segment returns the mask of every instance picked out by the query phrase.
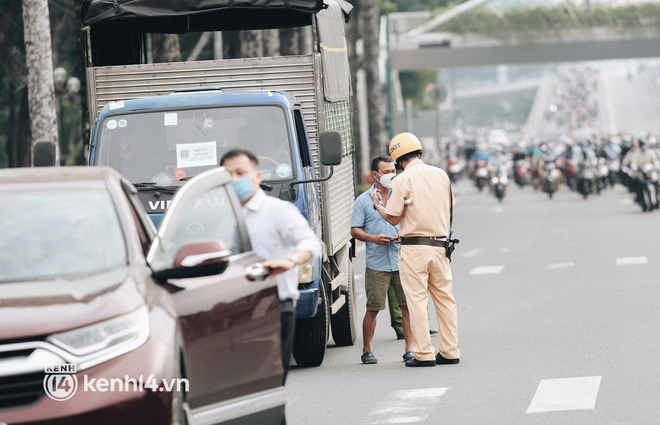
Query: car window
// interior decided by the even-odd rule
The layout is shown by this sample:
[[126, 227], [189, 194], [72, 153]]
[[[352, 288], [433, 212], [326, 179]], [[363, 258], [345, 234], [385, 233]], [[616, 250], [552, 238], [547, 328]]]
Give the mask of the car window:
[[161, 248], [163, 252], [162, 260], [165, 265], [172, 266], [177, 250], [185, 243], [207, 240], [222, 240], [233, 255], [243, 251], [236, 212], [231, 203], [226, 187], [222, 185], [198, 193], [198, 196], [194, 196], [184, 205], [180, 204], [175, 209], [170, 211], [171, 219], [167, 226], [171, 231], [165, 232], [161, 239]]
[[87, 190], [65, 191], [40, 191], [6, 192], [0, 193], [0, 274], [0, 282], [60, 278], [65, 279], [92, 275], [127, 264], [127, 255], [125, 241], [113, 203], [107, 192]]

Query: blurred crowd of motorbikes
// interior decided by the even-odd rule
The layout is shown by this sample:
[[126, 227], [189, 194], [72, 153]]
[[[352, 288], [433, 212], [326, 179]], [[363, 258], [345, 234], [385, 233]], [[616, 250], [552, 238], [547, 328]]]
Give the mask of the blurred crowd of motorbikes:
[[477, 143], [472, 140], [448, 143], [445, 150], [447, 159], [446, 170], [451, 180], [456, 181], [463, 177], [469, 177], [481, 192], [485, 187], [500, 201], [504, 200], [510, 180], [521, 188], [529, 186], [536, 190], [546, 193], [550, 199], [564, 187], [576, 192], [585, 199], [619, 183], [628, 188], [643, 211], [651, 211], [658, 208], [660, 157], [660, 145], [654, 136], [635, 137], [625, 134], [609, 137], [583, 133], [579, 136], [563, 136], [530, 142], [519, 142], [510, 146], [497, 144]]

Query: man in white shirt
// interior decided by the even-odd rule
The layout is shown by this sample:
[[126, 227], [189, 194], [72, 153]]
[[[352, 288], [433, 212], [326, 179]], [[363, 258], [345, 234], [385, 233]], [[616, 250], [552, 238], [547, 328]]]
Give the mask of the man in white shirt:
[[320, 241], [298, 209], [291, 203], [267, 195], [260, 187], [262, 174], [258, 166], [258, 159], [252, 152], [241, 149], [234, 149], [227, 152], [219, 162], [232, 174], [232, 184], [243, 207], [242, 211], [253, 250], [265, 260], [262, 264], [272, 270], [270, 276], [277, 280], [279, 298], [281, 303], [281, 324], [282, 358], [285, 382], [292, 350], [295, 319], [295, 305], [300, 295], [298, 289], [298, 265], [311, 261], [321, 255]]

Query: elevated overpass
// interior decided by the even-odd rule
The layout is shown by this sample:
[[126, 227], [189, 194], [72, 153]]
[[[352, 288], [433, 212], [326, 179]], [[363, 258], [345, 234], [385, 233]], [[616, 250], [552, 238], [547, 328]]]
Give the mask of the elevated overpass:
[[[499, 19], [488, 26], [462, 27], [461, 19], [471, 22], [467, 17], [478, 12], [467, 8], [460, 16], [451, 10], [432, 19], [430, 13], [420, 12], [396, 13], [390, 15], [390, 28], [389, 45], [391, 70], [408, 71], [458, 67], [580, 61], [654, 57], [660, 57], [660, 32], [656, 16], [660, 16], [660, 4], [656, 5], [659, 11], [647, 17], [643, 16], [644, 11], [640, 10], [639, 22], [623, 22], [606, 9], [599, 10], [605, 18], [589, 20], [590, 11], [580, 11], [567, 5], [572, 21], [540, 25], [536, 31], [529, 24], [521, 25], [524, 30], [516, 31], [514, 18], [533, 21], [536, 13], [549, 14], [548, 10], [540, 8], [528, 10], [526, 17], [512, 10], [512, 18], [507, 17], [507, 10], [494, 10], [483, 12], [485, 0], [470, 0], [454, 9], [473, 2], [480, 12], [472, 21]], [[503, 27], [512, 26], [503, 30], [493, 30], [498, 24]], [[433, 25], [434, 21], [439, 22], [438, 26]], [[450, 14], [449, 18], [441, 19]]]

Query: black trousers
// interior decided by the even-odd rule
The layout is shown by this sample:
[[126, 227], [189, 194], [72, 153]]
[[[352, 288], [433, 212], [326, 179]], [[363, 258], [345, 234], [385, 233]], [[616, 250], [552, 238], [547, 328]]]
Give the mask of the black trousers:
[[292, 351], [296, 316], [295, 311], [281, 311], [281, 347], [282, 363], [284, 372], [283, 379], [283, 385], [285, 384], [287, 375], [289, 368]]

